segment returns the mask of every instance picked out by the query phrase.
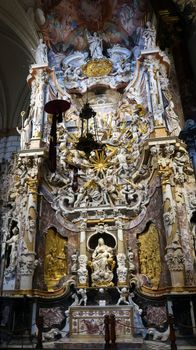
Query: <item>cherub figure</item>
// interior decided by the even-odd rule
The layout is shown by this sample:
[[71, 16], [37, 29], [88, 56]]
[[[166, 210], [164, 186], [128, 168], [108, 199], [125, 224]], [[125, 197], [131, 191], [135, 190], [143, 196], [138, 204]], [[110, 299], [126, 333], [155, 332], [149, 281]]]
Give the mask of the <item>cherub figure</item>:
[[120, 295], [120, 296], [117, 302], [117, 306], [118, 304], [119, 306], [122, 301], [123, 303], [129, 305], [128, 296], [129, 298], [129, 292], [127, 288], [125, 287], [124, 286], [121, 290], [117, 287], [116, 287]]
[[87, 304], [87, 293], [86, 289], [79, 289], [77, 293], [82, 296], [81, 297], [81, 298], [78, 305], [81, 305], [83, 302], [85, 307]]

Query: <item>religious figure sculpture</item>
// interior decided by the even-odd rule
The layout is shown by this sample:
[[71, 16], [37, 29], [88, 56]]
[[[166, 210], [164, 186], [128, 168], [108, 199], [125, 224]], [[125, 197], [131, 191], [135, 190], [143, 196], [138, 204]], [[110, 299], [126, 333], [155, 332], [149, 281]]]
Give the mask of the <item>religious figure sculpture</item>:
[[71, 267], [71, 272], [76, 273], [77, 271], [78, 256], [78, 253], [76, 249], [73, 254], [71, 256], [71, 264], [72, 262]]
[[143, 324], [142, 318], [141, 316], [143, 311], [133, 300], [134, 295], [133, 293], [129, 293], [128, 299], [129, 303], [133, 308], [133, 313], [134, 317], [133, 321], [135, 329], [135, 333], [138, 335], [142, 335], [143, 338], [145, 338], [147, 331]]
[[133, 314], [134, 318], [133, 321], [135, 329], [135, 332], [137, 335], [141, 335], [140, 334], [144, 337], [146, 336], [146, 332], [147, 332], [143, 324], [141, 316], [143, 310], [139, 308], [139, 307], [132, 299], [134, 296], [134, 294], [129, 292], [129, 290], [125, 287], [124, 287], [120, 290], [117, 286], [117, 289], [120, 295], [116, 305], [120, 305], [121, 303], [132, 306], [133, 310]]
[[47, 45], [44, 43], [42, 38], [40, 38], [39, 43], [36, 50], [35, 54], [36, 64], [42, 64], [40, 65], [47, 64], [48, 64], [47, 49]]
[[77, 271], [79, 283], [81, 285], [85, 285], [87, 284], [87, 280], [88, 272], [86, 267], [87, 263], [87, 256], [85, 255], [80, 255], [78, 258], [78, 263], [79, 267]]
[[118, 293], [119, 291], [120, 296], [117, 302], [117, 305], [120, 305], [122, 303], [128, 305], [129, 305], [128, 296], [129, 296], [129, 292], [127, 288], [125, 287], [124, 287], [120, 290], [117, 286]]
[[115, 163], [117, 161], [119, 165], [118, 169], [117, 170], [117, 171], [119, 174], [123, 172], [124, 173], [126, 173], [128, 169], [127, 158], [126, 160], [127, 155], [126, 154], [126, 150], [124, 148], [120, 148], [119, 152], [114, 158]]
[[131, 272], [135, 271], [134, 258], [134, 254], [131, 248], [128, 250], [128, 259], [129, 271]]
[[[41, 128], [43, 112], [44, 108], [44, 87], [47, 80], [47, 75], [45, 71], [44, 73], [44, 69], [39, 69], [41, 70], [38, 70], [36, 75], [31, 84], [32, 92], [31, 96], [30, 105], [29, 119], [32, 119], [33, 124], [32, 129], [32, 137], [39, 137], [41, 132]], [[40, 61], [39, 65], [43, 65], [44, 63]]]
[[82, 288], [80, 289], [79, 289], [77, 293], [81, 296], [81, 298], [78, 305], [81, 305], [83, 303], [85, 307], [87, 304], [87, 293], [86, 288]]
[[[20, 135], [20, 144], [21, 150], [27, 148], [27, 145], [30, 139], [31, 129], [31, 125], [29, 121], [29, 118], [26, 118], [23, 123], [23, 120], [22, 123], [22, 127], [20, 130], [17, 126], [16, 129], [17, 131]], [[26, 112], [21, 112], [22, 119], [25, 113]]]
[[183, 271], [184, 267], [185, 258], [182, 250], [182, 246], [181, 246], [179, 241], [177, 237], [175, 237], [171, 244], [166, 247], [167, 255], [166, 253], [165, 257], [169, 270], [172, 271]]
[[144, 45], [144, 49], [154, 49], [156, 46], [156, 31], [154, 26], [149, 21], [146, 23], [146, 27], [143, 32]]
[[89, 44], [89, 48], [92, 60], [93, 59], [98, 59], [103, 58], [103, 54], [102, 52], [103, 48], [102, 43], [102, 38], [99, 37], [96, 32], [92, 35], [87, 32], [87, 39]]
[[112, 248], [106, 245], [103, 239], [104, 238], [99, 238], [97, 247], [95, 249], [92, 255], [92, 262], [90, 262], [90, 265], [93, 271], [91, 276], [92, 278], [92, 285], [95, 286], [112, 286], [113, 273], [112, 271], [115, 265], [115, 263], [113, 259], [113, 252]]
[[128, 268], [127, 270], [126, 263], [126, 255], [122, 253], [119, 253], [117, 256], [118, 265], [117, 272], [118, 278], [118, 282], [121, 284], [126, 284], [127, 272]]
[[66, 320], [66, 325], [64, 329], [64, 332], [68, 334], [69, 333], [70, 317], [70, 308], [74, 306], [78, 306], [79, 304], [79, 298], [77, 292], [74, 292], [71, 296], [74, 301], [72, 303], [65, 312]]
[[179, 122], [179, 116], [175, 113], [174, 108], [175, 108], [174, 104], [172, 100], [170, 100], [168, 105], [165, 109], [166, 121], [168, 129], [169, 132], [171, 136], [178, 136], [181, 131], [181, 128]]
[[19, 237], [19, 230], [17, 226], [12, 229], [13, 236], [5, 242], [10, 246], [11, 246], [10, 261], [8, 269], [11, 270], [12, 270], [16, 267], [17, 261], [17, 253]]
[[179, 151], [178, 152], [177, 151], [174, 159], [173, 162], [174, 173], [175, 175], [179, 174], [183, 174], [184, 173], [184, 169], [189, 163], [189, 158], [187, 154], [185, 153], [183, 153]]

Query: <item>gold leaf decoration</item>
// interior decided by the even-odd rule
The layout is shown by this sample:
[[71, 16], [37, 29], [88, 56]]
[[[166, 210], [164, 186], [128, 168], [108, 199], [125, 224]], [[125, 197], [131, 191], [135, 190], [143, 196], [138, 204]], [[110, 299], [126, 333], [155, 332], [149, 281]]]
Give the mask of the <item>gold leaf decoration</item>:
[[106, 59], [99, 59], [95, 60], [91, 60], [86, 64], [83, 67], [82, 65], [82, 70], [85, 75], [89, 77], [98, 77], [102, 76], [107, 75], [111, 72], [112, 68], [112, 63], [110, 60]]
[[52, 290], [52, 288], [61, 278], [67, 274], [67, 240], [59, 235], [54, 228], [50, 228], [46, 236], [45, 250], [44, 265], [44, 279], [46, 284], [48, 288], [48, 290]]
[[153, 223], [151, 223], [147, 230], [143, 233], [139, 235], [138, 239], [139, 243], [139, 257], [140, 269], [140, 273], [146, 275], [150, 280], [152, 285], [152, 289], [158, 289], [160, 279], [161, 271], [161, 258], [160, 253], [159, 236], [158, 231], [156, 227]]

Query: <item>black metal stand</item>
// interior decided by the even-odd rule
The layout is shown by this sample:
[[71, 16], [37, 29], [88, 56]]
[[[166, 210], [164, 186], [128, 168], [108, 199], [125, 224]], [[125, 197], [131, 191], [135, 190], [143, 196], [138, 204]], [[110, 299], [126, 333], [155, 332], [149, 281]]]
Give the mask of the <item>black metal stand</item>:
[[112, 314], [110, 316], [110, 328], [111, 344], [111, 349], [114, 350], [116, 349], [116, 323], [115, 316], [116, 315]]
[[105, 345], [104, 349], [106, 350], [110, 349], [110, 319], [109, 315], [105, 315], [104, 321], [105, 329]]
[[38, 334], [36, 347], [34, 348], [39, 349], [43, 349], [42, 337], [43, 329], [43, 316], [39, 316], [36, 323], [38, 330]]
[[[104, 323], [105, 325], [105, 350], [116, 350], [116, 326], [115, 315], [113, 314], [109, 315], [105, 315]], [[110, 342], [111, 340], [111, 344]]]
[[170, 338], [171, 346], [171, 350], [177, 350], [176, 339], [174, 327], [174, 319], [173, 315], [169, 314], [168, 316], [168, 320], [170, 329]]

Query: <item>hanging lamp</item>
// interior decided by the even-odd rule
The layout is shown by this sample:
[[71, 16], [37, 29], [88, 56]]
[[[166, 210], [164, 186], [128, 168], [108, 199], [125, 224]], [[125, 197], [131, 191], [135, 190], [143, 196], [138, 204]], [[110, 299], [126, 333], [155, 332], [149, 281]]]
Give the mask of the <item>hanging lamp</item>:
[[[77, 144], [76, 149], [84, 152], [88, 158], [93, 149], [94, 150], [101, 150], [103, 146], [102, 144], [98, 142], [97, 138], [96, 127], [95, 119], [96, 113], [89, 104], [90, 103], [85, 103], [79, 115], [79, 116], [81, 120], [81, 135]], [[94, 135], [90, 130], [89, 121], [92, 117], [94, 120], [94, 131], [95, 129]]]

